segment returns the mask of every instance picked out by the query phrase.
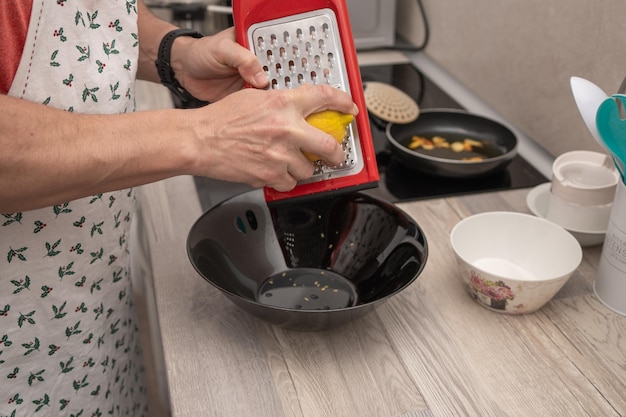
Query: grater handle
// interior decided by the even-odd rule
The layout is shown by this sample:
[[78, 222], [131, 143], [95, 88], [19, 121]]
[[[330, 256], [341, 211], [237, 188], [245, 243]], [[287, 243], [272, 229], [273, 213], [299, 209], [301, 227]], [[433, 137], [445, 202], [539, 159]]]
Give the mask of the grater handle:
[[[338, 16], [338, 20], [347, 21], [346, 16], [339, 16], [338, 12], [340, 12], [342, 2], [345, 6], [345, 1], [323, 0], [301, 0], [293, 1], [261, 0], [235, 0], [233, 3], [233, 18], [237, 34], [237, 41], [244, 46], [249, 47], [246, 32], [249, 27], [256, 23], [290, 16], [324, 8], [331, 8]], [[347, 13], [347, 7], [344, 7], [346, 11]]]

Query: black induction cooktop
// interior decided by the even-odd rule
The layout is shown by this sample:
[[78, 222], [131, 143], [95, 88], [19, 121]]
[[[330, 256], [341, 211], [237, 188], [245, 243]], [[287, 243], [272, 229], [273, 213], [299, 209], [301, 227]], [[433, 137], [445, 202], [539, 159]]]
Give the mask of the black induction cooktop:
[[[530, 187], [549, 181], [519, 154], [502, 170], [478, 177], [463, 179], [442, 177], [430, 175], [408, 168], [400, 163], [392, 154], [385, 132], [386, 124], [375, 118], [369, 118], [380, 176], [379, 186], [364, 192], [394, 202], [406, 201], [448, 196]], [[405, 92], [417, 102], [420, 110], [435, 109], [457, 109], [466, 110], [448, 94], [411, 64], [394, 64], [390, 65], [370, 66], [361, 67], [362, 82], [375, 81], [390, 84]]]
[[[407, 168], [400, 163], [393, 155], [385, 134], [386, 125], [381, 121], [371, 117], [370, 124], [380, 178], [379, 186], [362, 191], [368, 194], [392, 202], [399, 202], [519, 188], [532, 187], [548, 181], [545, 177], [522, 157], [518, 155], [502, 170], [479, 177], [464, 179], [433, 176]], [[363, 82], [376, 81], [393, 85], [405, 92], [417, 102], [421, 110], [432, 109], [457, 109], [466, 110], [448, 94], [411, 64], [387, 64], [374, 66], [364, 66], [360, 68]], [[242, 192], [248, 191], [251, 187], [241, 184], [228, 183], [201, 177], [194, 177], [202, 208], [207, 210], [217, 203]]]

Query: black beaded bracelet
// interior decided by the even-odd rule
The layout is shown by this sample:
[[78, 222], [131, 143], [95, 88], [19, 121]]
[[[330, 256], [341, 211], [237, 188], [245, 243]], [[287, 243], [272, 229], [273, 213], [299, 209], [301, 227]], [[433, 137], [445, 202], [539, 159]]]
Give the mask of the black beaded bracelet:
[[156, 67], [162, 84], [168, 88], [184, 103], [192, 101], [198, 101], [187, 90], [183, 88], [176, 78], [174, 73], [170, 65], [171, 51], [172, 46], [175, 39], [180, 36], [190, 36], [194, 38], [200, 38], [204, 36], [200, 33], [191, 29], [176, 29], [167, 33], [163, 38], [160, 43], [157, 60], [155, 62]]

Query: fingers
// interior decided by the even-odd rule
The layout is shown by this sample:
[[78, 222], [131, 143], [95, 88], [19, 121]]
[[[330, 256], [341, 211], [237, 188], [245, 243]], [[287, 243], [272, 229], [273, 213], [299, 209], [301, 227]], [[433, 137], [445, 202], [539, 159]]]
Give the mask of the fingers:
[[266, 183], [267, 186], [281, 192], [286, 192], [292, 190], [296, 186], [298, 181], [310, 178], [314, 172], [314, 165], [309, 161], [300, 153], [299, 155], [294, 155], [291, 162], [288, 164], [285, 172], [274, 180]]
[[[296, 98], [292, 99], [296, 106], [299, 106], [305, 117], [318, 112], [330, 109], [348, 114], [357, 115], [358, 109], [352, 100], [350, 95], [333, 87], [325, 85], [315, 86], [305, 85], [292, 91]], [[344, 162], [345, 154], [341, 146], [334, 137], [329, 134], [306, 123], [302, 128], [305, 131], [298, 141], [297, 146], [308, 153], [318, 156], [329, 166], [336, 166]]]
[[[311, 114], [328, 109], [356, 115], [358, 111], [349, 94], [329, 86], [317, 86], [305, 85], [296, 89], [290, 90], [263, 92], [273, 96], [272, 100], [266, 100], [265, 107], [275, 109], [285, 120], [283, 125], [289, 129], [276, 135], [286, 139], [285, 145], [291, 149], [281, 156], [288, 155], [289, 173], [298, 180], [310, 178], [314, 172], [314, 165], [302, 152], [319, 157], [326, 165], [331, 167], [341, 165], [345, 160], [345, 153], [340, 143], [331, 135], [317, 128], [306, 122], [305, 117]], [[276, 123], [273, 127], [279, 127], [280, 123]]]
[[267, 165], [258, 172], [262, 172], [260, 180], [255, 186], [266, 186], [281, 192], [286, 192], [291, 190], [296, 187], [298, 181], [304, 180], [310, 178], [314, 173], [314, 165], [308, 160], [296, 148], [288, 154], [284, 154], [282, 158], [275, 158], [271, 165]]
[[287, 168], [288, 173], [297, 180], [304, 180], [309, 178], [313, 175], [315, 170], [314, 165], [300, 152], [296, 152], [293, 156]]
[[301, 150], [318, 157], [331, 167], [340, 165], [345, 160], [345, 153], [341, 145], [336, 141], [334, 137], [312, 126], [307, 127], [306, 140], [302, 142], [300, 146]]
[[264, 185], [277, 191], [282, 192], [286, 192], [290, 191], [295, 188], [297, 184], [297, 180], [292, 176], [287, 173], [278, 179], [274, 182], [269, 182]]
[[252, 54], [248, 50], [237, 44], [237, 47], [232, 49], [233, 57], [232, 66], [238, 69], [239, 74], [247, 83], [256, 88], [265, 88], [269, 82], [267, 75], [263, 70], [259, 60]]
[[223, 53], [222, 62], [231, 68], [236, 68], [242, 78], [251, 85], [256, 88], [263, 88], [267, 86], [269, 81], [265, 72], [264, 72], [261, 64], [257, 57], [250, 51], [236, 42], [235, 37], [234, 28], [231, 27], [220, 33], [220, 36], [223, 36], [234, 44], [220, 49]]
[[359, 111], [356, 105], [349, 94], [329, 85], [314, 85], [306, 84], [298, 88], [292, 90], [295, 96], [293, 100], [295, 104], [299, 106], [305, 117], [311, 114], [325, 110], [331, 109], [356, 116]]

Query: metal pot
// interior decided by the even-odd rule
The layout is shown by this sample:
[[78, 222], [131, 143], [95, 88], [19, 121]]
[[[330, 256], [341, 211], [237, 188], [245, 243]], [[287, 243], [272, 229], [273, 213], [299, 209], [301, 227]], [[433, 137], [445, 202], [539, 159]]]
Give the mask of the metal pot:
[[[447, 109], [423, 110], [415, 121], [407, 124], [388, 124], [386, 128], [386, 136], [392, 148], [392, 152], [402, 164], [414, 170], [437, 176], [453, 178], [462, 178], [479, 176], [491, 173], [504, 169], [517, 154], [517, 139], [514, 133], [508, 128], [500, 123], [482, 116], [459, 110]], [[453, 142], [468, 138], [484, 144], [483, 150], [489, 150], [480, 161], [474, 161], [459, 159], [462, 153], [457, 156], [452, 150], [438, 150], [430, 151], [409, 149], [409, 145], [414, 135], [430, 138], [434, 136], [439, 136]]]

